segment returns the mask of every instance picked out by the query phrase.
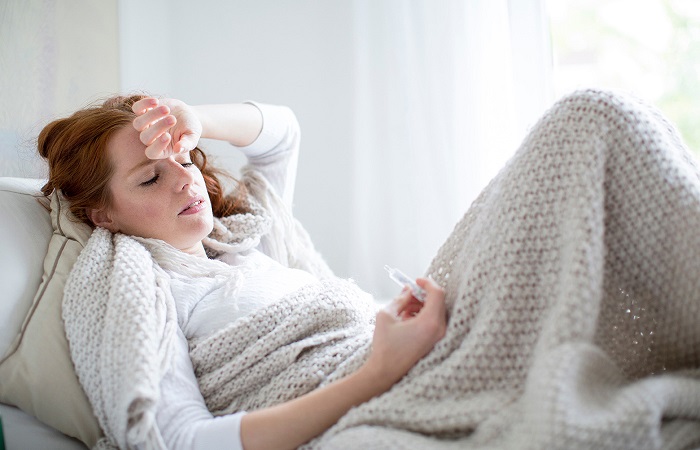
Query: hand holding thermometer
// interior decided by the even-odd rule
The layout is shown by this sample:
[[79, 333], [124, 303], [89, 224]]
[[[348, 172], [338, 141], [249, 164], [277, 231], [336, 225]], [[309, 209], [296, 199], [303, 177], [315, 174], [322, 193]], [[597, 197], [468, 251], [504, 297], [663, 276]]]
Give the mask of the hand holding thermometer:
[[402, 287], [406, 286], [412, 291], [412, 295], [421, 302], [425, 301], [426, 292], [415, 283], [415, 281], [410, 278], [398, 269], [392, 268], [385, 264], [384, 268], [388, 271], [389, 277]]

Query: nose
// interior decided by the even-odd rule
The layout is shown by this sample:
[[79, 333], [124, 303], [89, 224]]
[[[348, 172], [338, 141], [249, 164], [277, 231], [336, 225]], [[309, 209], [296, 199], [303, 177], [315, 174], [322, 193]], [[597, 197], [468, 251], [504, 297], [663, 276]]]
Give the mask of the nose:
[[174, 174], [174, 179], [175, 183], [174, 187], [176, 191], [184, 190], [194, 183], [194, 175], [192, 171], [185, 167], [180, 163], [176, 161], [171, 157], [168, 162], [168, 164]]

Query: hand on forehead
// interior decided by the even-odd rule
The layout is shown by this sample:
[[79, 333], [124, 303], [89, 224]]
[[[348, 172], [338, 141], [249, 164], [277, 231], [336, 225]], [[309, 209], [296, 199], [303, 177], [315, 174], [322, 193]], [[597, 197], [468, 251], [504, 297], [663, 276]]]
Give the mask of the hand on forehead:
[[134, 128], [139, 132], [139, 138], [146, 147], [146, 156], [151, 159], [162, 159], [175, 154], [189, 151], [195, 148], [201, 135], [202, 127], [199, 119], [192, 108], [183, 102], [175, 99], [159, 99], [152, 97], [147, 97], [134, 103], [132, 109], [137, 116], [133, 123]]

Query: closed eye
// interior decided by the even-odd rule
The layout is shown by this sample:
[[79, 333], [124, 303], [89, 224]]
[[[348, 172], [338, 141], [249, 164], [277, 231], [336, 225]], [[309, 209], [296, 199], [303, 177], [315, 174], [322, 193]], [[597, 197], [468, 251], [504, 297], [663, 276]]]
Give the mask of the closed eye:
[[146, 181], [140, 184], [143, 186], [149, 186], [154, 184], [157, 183], [158, 177], [159, 179], [159, 174], [157, 174], [147, 181]]
[[[150, 179], [146, 181], [141, 183], [142, 186], [150, 186], [156, 184], [160, 176], [161, 175], [157, 174]], [[190, 162], [182, 162], [181, 165], [183, 167], [188, 168], [194, 165], [194, 163]]]

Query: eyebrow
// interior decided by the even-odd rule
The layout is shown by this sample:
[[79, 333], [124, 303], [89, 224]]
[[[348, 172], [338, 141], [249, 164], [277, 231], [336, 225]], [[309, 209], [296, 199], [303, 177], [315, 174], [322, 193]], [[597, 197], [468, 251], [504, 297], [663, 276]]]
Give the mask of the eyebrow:
[[159, 160], [155, 159], [147, 159], [142, 161], [127, 172], [127, 177], [131, 176], [131, 175], [147, 166], [154, 164]]

